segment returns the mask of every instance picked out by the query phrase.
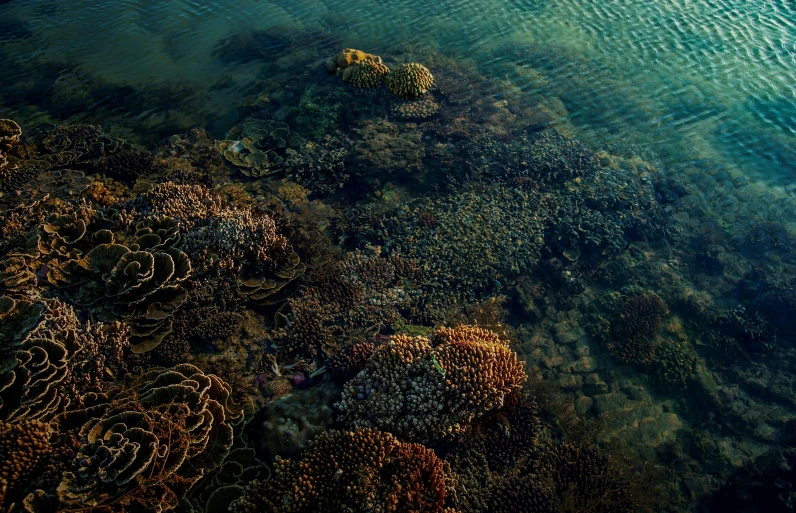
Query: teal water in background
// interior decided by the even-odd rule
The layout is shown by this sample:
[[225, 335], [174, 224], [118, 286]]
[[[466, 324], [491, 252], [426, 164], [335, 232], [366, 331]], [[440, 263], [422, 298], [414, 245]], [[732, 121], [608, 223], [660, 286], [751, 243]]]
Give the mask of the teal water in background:
[[[796, 165], [796, 8], [792, 1], [650, 1], [640, 2], [573, 0], [450, 1], [289, 1], [159, 2], [121, 1], [106, 2], [17, 0], [0, 6], [2, 54], [31, 65], [0, 85], [0, 116], [18, 118], [27, 123], [44, 120], [40, 112], [17, 113], [11, 86], [35, 80], [41, 66], [50, 66], [64, 88], [78, 89], [88, 77], [135, 88], [178, 83], [182, 100], [196, 99], [191, 115], [151, 106], [139, 115], [150, 124], [167, 123], [184, 127], [215, 125], [220, 131], [228, 127], [238, 99], [262, 80], [261, 62], [219, 60], [219, 41], [257, 31], [325, 34], [343, 46], [362, 48], [377, 54], [399, 54], [402, 48], [432, 48], [446, 55], [467, 60], [486, 75], [506, 80], [523, 93], [511, 100], [520, 102], [538, 93], [540, 88], [552, 89], [562, 100], [578, 137], [598, 146], [623, 139], [648, 144], [669, 163], [709, 158], [734, 173], [786, 189], [792, 184]], [[272, 59], [279, 60], [279, 44], [274, 45]]]
[[[59, 162], [53, 174], [23, 167], [0, 187], [0, 199], [15, 204], [31, 191], [44, 193], [55, 176], [77, 191], [68, 204], [133, 201], [157, 180], [209, 184], [231, 204], [251, 202], [268, 212], [288, 213], [285, 223], [307, 269], [324, 268], [327, 249], [415, 257], [435, 272], [425, 285], [498, 309], [517, 325], [517, 343], [527, 363], [584, 408], [581, 415], [610, 421], [611, 436], [636, 445], [645, 462], [656, 461], [689, 482], [670, 491], [683, 503], [711, 495], [734, 472], [761, 455], [771, 455], [770, 467], [793, 477], [788, 498], [779, 500], [779, 479], [763, 491], [782, 508], [796, 502], [796, 378], [796, 277], [796, 5], [795, 1], [687, 0], [419, 0], [129, 1], [0, 0], [0, 116], [20, 123], [24, 137], [12, 157], [26, 161], [52, 125], [92, 124], [133, 146], [99, 157]], [[325, 63], [346, 47], [381, 55], [390, 67], [412, 60], [428, 66], [440, 86], [418, 102], [400, 102], [385, 91], [358, 89], [325, 70]], [[262, 121], [284, 121], [303, 138], [289, 171], [257, 175], [239, 160], [246, 127], [290, 139]], [[605, 354], [606, 339], [624, 337], [622, 311], [658, 295], [669, 303], [648, 314], [662, 349], [659, 360], [632, 363]], [[253, 372], [259, 391], [266, 375], [236, 354], [233, 359], [188, 328], [199, 306], [175, 314], [175, 339], [226, 372]], [[258, 306], [255, 329], [243, 338], [259, 351], [263, 325], [273, 336], [287, 317], [280, 300]], [[302, 293], [319, 278], [293, 264], [291, 278]], [[427, 98], [439, 114], [403, 117], [397, 108], [422, 105]], [[47, 286], [48, 266], [36, 264], [33, 283]], [[421, 325], [391, 326], [395, 333], [439, 322], [418, 317]], [[18, 225], [0, 223], [6, 238], [18, 237]], [[69, 158], [53, 131], [47, 144]], [[84, 172], [100, 177], [89, 194]], [[790, 461], [781, 464], [781, 448], [788, 448]]]

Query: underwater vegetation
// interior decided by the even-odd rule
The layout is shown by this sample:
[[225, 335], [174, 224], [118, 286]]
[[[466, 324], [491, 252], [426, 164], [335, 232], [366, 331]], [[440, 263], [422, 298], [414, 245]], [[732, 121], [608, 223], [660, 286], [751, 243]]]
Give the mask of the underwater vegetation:
[[[25, 125], [0, 119], [0, 509], [10, 512], [400, 512], [481, 513], [503, 511], [570, 513], [722, 510], [735, 499], [765, 496], [773, 511], [792, 509], [793, 384], [793, 235], [788, 226], [760, 219], [738, 238], [691, 200], [696, 178], [668, 176], [653, 155], [628, 148], [594, 148], [572, 137], [558, 97], [544, 97], [526, 110], [515, 105], [515, 90], [435, 51], [377, 55], [347, 47], [329, 59], [303, 50], [292, 67], [283, 66], [240, 104], [239, 116], [215, 137], [201, 127], [157, 141], [126, 137], [112, 122]], [[260, 32], [223, 40], [216, 52], [218, 59], [249, 65], [308, 40], [330, 50], [322, 34], [288, 38]]]

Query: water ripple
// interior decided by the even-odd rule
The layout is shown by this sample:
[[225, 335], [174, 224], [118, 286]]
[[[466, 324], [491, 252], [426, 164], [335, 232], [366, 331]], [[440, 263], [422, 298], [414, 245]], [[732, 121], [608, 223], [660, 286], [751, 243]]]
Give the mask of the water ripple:
[[[25, 71], [32, 75], [47, 66], [62, 69], [61, 87], [85, 88], [86, 77], [108, 83], [108, 94], [94, 101], [107, 106], [124, 87], [180, 94], [197, 105], [197, 116], [186, 123], [224, 115], [236, 106], [236, 96], [257, 84], [259, 67], [285, 50], [291, 33], [318, 33], [329, 45], [357, 46], [400, 60], [405, 49], [432, 49], [451, 56], [474, 60], [482, 71], [511, 82], [521, 96], [512, 100], [532, 104], [540, 93], [561, 97], [572, 121], [588, 132], [628, 137], [637, 134], [663, 147], [698, 138], [715, 152], [750, 168], [750, 173], [794, 169], [793, 140], [796, 121], [796, 4], [791, 0], [752, 2], [745, 0], [649, 0], [641, 3], [622, 0], [404, 0], [313, 0], [225, 1], [171, 0], [156, 2], [137, 0], [31, 0], [0, 5], [0, 57], [34, 64]], [[0, 89], [0, 101], [20, 95], [13, 84]], [[250, 46], [244, 51], [230, 43], [248, 38]], [[149, 105], [144, 116], [154, 116], [158, 105]], [[35, 81], [22, 75], [19, 83]]]

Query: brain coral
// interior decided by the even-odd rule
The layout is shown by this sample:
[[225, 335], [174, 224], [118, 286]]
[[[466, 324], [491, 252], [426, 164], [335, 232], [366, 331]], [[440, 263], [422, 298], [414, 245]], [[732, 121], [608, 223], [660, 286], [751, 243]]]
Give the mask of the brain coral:
[[220, 466], [232, 447], [234, 435], [233, 427], [242, 420], [242, 414], [229, 403], [230, 387], [214, 375], [206, 375], [193, 365], [183, 364], [167, 370], [153, 369], [136, 380], [130, 388], [118, 388], [85, 409], [66, 412], [56, 419], [61, 429], [79, 428], [82, 446], [58, 487], [58, 497], [65, 505], [76, 508], [96, 508], [111, 506], [124, 509], [165, 510], [174, 508], [193, 484], [205, 474]]
[[343, 419], [348, 425], [383, 429], [406, 439], [419, 441], [442, 438], [464, 432], [472, 421], [492, 410], [501, 408], [507, 395], [518, 389], [527, 378], [521, 361], [495, 333], [478, 327], [462, 326], [453, 329], [440, 328], [429, 338], [397, 335], [376, 349], [363, 371], [345, 385], [342, 398], [338, 406], [343, 412]]
[[255, 481], [248, 487], [244, 496], [231, 504], [230, 511], [236, 513], [272, 512], [277, 513], [302, 512], [355, 513], [378, 512], [410, 513], [415, 512], [442, 513], [446, 492], [443, 464], [431, 450], [421, 445], [401, 442], [390, 434], [368, 429], [351, 431], [327, 431], [311, 441], [300, 460], [277, 459], [272, 479], [266, 482]]
[[413, 99], [421, 97], [431, 88], [433, 81], [433, 77], [429, 70], [423, 65], [416, 63], [407, 63], [399, 66], [393, 70], [387, 75], [386, 82], [388, 89], [395, 95], [404, 99]]
[[346, 72], [343, 76], [344, 80], [359, 88], [376, 88], [380, 86], [382, 82], [389, 73], [389, 69], [383, 64], [374, 60], [369, 59], [360, 62], [359, 64], [351, 67], [350, 75], [346, 81]]

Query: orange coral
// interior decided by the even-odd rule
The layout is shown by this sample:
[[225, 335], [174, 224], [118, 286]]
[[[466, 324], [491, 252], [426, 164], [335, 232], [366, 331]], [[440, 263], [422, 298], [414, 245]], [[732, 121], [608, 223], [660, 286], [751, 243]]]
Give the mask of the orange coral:
[[43, 466], [53, 451], [50, 441], [54, 430], [47, 424], [34, 420], [29, 420], [11, 424], [0, 421], [0, 505], [13, 503], [19, 489], [28, 485], [27, 480], [33, 478], [34, 474], [43, 470]]
[[461, 326], [454, 329], [440, 328], [429, 338], [397, 335], [377, 348], [362, 372], [346, 384], [339, 407], [343, 410], [343, 419], [350, 425], [381, 428], [412, 440], [424, 440], [450, 436], [465, 431], [473, 420], [492, 410], [502, 408], [506, 396], [520, 387], [527, 377], [520, 360], [495, 333], [478, 327]]
[[367, 512], [402, 513], [419, 512], [442, 513], [446, 492], [443, 464], [430, 449], [418, 444], [403, 443], [390, 434], [367, 429], [352, 431], [331, 431], [321, 434], [310, 443], [300, 460], [277, 459], [272, 479], [267, 482], [252, 482], [243, 498], [232, 503], [230, 510], [235, 513], [274, 512], [284, 513], [291, 512], [363, 513]]

